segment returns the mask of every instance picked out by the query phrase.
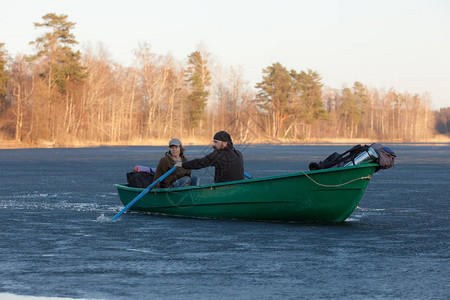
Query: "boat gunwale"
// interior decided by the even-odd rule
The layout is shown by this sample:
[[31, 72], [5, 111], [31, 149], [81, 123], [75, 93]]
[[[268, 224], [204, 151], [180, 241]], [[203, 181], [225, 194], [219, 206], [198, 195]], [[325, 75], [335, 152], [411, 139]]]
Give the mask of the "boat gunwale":
[[[359, 168], [376, 167], [380, 166], [376, 163], [364, 163], [359, 165], [342, 167], [323, 169], [319, 170], [307, 171], [303, 171], [289, 174], [285, 174], [266, 177], [247, 179], [218, 183], [214, 183], [205, 185], [184, 187], [174, 188], [156, 188], [151, 190], [152, 193], [182, 192], [185, 191], [201, 189], [207, 189], [211, 188], [228, 186], [244, 184], [266, 181], [281, 179], [300, 176], [319, 174], [321, 173], [336, 172], [344, 170], [354, 169]], [[115, 188], [135, 192], [141, 192], [145, 190], [145, 188], [140, 188], [130, 187], [125, 184], [114, 184]]]

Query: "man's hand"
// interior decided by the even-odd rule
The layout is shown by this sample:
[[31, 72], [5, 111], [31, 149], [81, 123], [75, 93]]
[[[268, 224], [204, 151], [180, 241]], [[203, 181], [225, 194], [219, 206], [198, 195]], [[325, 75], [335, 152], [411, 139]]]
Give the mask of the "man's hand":
[[182, 167], [182, 163], [180, 162], [178, 162], [174, 165], [177, 167], [181, 168]]

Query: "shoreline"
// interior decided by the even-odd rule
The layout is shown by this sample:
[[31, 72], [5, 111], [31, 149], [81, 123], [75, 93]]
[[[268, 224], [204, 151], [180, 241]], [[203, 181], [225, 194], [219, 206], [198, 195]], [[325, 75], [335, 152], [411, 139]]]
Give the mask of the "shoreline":
[[[240, 145], [244, 144], [249, 145], [328, 145], [346, 145], [367, 144], [378, 143], [394, 145], [441, 146], [450, 146], [450, 137], [440, 137], [438, 138], [431, 139], [424, 141], [383, 141], [358, 138], [354, 139], [338, 139], [334, 138], [330, 139], [316, 139], [308, 141], [279, 141], [275, 142], [267, 141], [256, 141], [241, 143], [235, 143], [236, 145]], [[13, 141], [0, 141], [0, 150], [13, 149], [34, 149], [57, 148], [84, 148], [107, 147], [134, 146], [166, 146], [168, 141], [164, 140], [150, 140], [146, 142], [137, 142], [135, 141], [127, 143], [81, 143], [62, 145], [47, 143], [43, 143], [35, 145], [30, 145]], [[193, 140], [187, 139], [183, 146], [202, 146], [211, 144], [211, 142], [206, 140]]]

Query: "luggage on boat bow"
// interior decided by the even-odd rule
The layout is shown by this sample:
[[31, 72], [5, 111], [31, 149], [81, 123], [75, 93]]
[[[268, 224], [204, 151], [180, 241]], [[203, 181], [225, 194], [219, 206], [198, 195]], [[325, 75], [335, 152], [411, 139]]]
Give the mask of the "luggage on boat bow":
[[309, 170], [315, 170], [326, 169], [334, 167], [343, 167], [347, 166], [358, 165], [364, 162], [375, 162], [379, 164], [380, 168], [385, 169], [392, 167], [394, 165], [395, 153], [389, 148], [377, 143], [369, 145], [357, 145], [353, 147], [341, 154], [334, 152], [324, 160], [317, 163], [312, 161], [309, 165]]

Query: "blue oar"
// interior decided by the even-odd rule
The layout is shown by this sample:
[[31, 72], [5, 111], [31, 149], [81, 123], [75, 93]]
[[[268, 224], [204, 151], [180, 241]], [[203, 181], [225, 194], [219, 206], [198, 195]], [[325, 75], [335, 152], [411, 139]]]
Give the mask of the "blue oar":
[[133, 200], [127, 205], [118, 213], [111, 219], [114, 220], [118, 218], [120, 216], [126, 211], [141, 198], [146, 194], [155, 186], [173, 172], [177, 167], [175, 166], [167, 172], [150, 185], [143, 191]]
[[253, 178], [251, 177], [253, 176], [248, 173], [244, 172], [244, 176], [249, 179]]

